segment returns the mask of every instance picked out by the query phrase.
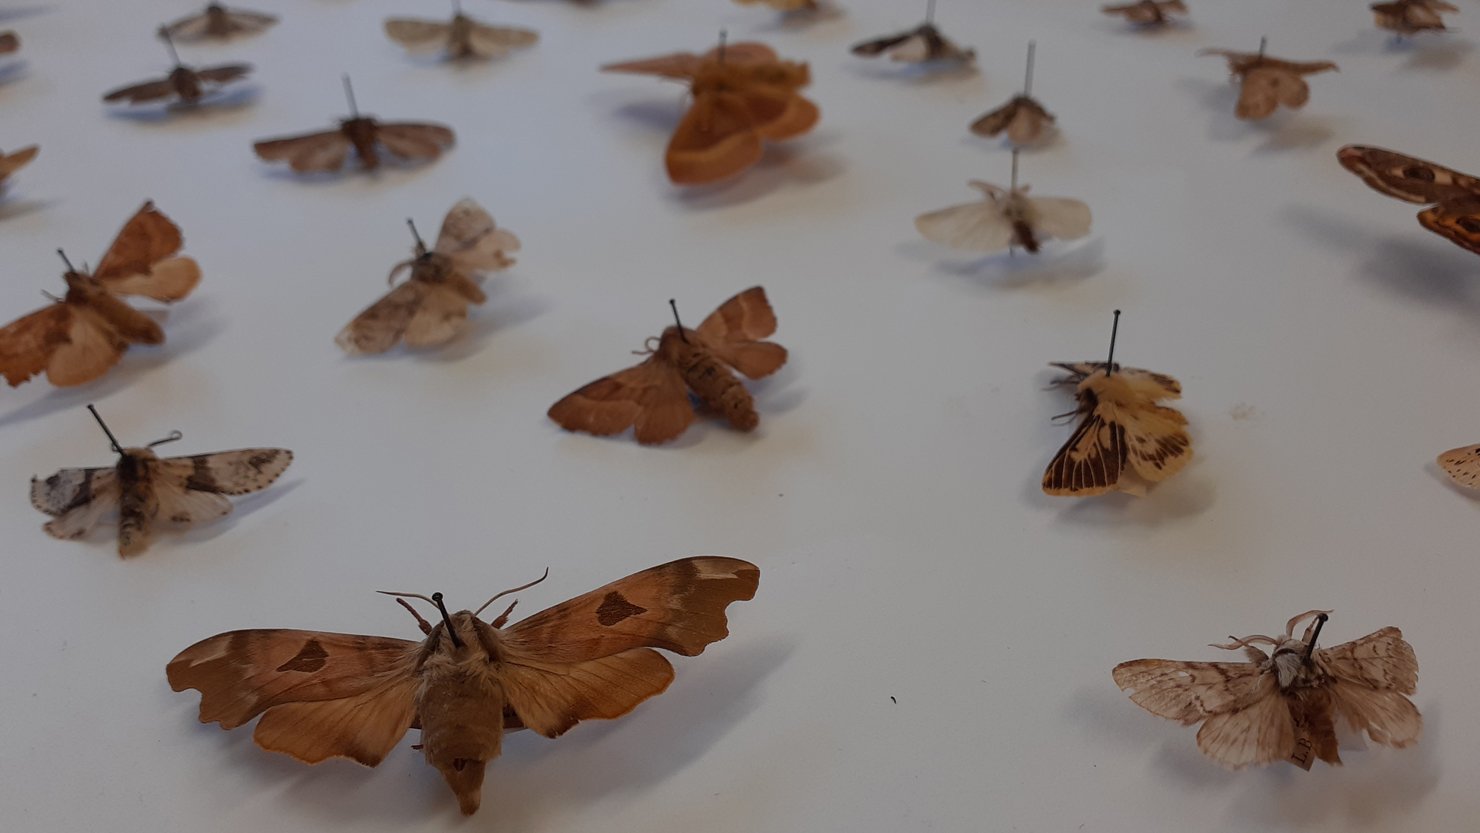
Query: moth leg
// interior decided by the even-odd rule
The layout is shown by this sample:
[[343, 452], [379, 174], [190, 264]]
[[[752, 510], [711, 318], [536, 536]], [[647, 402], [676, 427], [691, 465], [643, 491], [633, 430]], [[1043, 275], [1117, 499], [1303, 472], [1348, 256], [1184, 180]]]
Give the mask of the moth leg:
[[432, 627], [412, 606], [403, 599], [398, 597], [396, 601], [408, 611], [416, 620], [419, 628], [424, 635], [430, 635]]

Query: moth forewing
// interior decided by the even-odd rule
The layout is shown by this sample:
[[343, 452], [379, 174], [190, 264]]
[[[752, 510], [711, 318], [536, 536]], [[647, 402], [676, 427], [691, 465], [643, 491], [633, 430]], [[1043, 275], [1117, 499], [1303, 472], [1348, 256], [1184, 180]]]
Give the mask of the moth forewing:
[[39, 146], [30, 145], [8, 153], [0, 152], [0, 187], [3, 187], [8, 177], [32, 161], [39, 152]]
[[183, 17], [164, 26], [162, 30], [175, 40], [188, 41], [211, 39], [225, 40], [237, 35], [252, 34], [265, 30], [277, 22], [277, 17], [265, 13], [225, 7], [219, 3], [211, 2], [201, 12]]
[[1338, 150], [1338, 160], [1378, 192], [1412, 203], [1432, 205], [1418, 215], [1419, 222], [1425, 228], [1470, 251], [1480, 254], [1480, 179], [1424, 160], [1380, 148], [1351, 145]]
[[1480, 445], [1471, 445], [1448, 450], [1439, 455], [1436, 461], [1439, 466], [1455, 483], [1470, 489], [1480, 489]]

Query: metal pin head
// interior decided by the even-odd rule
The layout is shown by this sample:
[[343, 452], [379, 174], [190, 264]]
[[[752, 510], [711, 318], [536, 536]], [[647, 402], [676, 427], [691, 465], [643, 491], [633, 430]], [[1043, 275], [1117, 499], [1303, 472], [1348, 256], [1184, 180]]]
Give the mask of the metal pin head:
[[456, 632], [450, 620], [450, 616], [444, 603], [443, 598], [443, 594], [439, 591], [432, 594], [431, 599], [436, 606], [443, 619], [443, 622], [450, 639], [455, 646], [461, 648], [464, 644]]

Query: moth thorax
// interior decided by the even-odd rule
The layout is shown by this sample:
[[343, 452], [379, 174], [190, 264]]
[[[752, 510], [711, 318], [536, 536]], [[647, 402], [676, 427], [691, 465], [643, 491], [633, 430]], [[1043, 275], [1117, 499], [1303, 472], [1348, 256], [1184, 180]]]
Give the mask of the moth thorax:
[[177, 94], [182, 100], [191, 101], [198, 99], [204, 94], [198, 77], [195, 72], [185, 66], [178, 66], [170, 72], [169, 79], [174, 87]]
[[150, 448], [125, 448], [118, 461], [116, 468], [119, 478], [125, 482], [141, 480], [148, 476], [150, 464], [159, 458]]
[[421, 254], [412, 261], [412, 272], [411, 279], [431, 283], [442, 283], [447, 281], [451, 276], [453, 269], [451, 259], [444, 254], [434, 251]]
[[471, 18], [459, 12], [451, 19], [448, 38], [450, 49], [460, 56], [468, 56], [473, 54], [471, 39], [474, 24]]
[[723, 415], [737, 429], [747, 431], [754, 429], [759, 422], [751, 395], [735, 375], [714, 356], [698, 339], [698, 334], [686, 330], [689, 340], [686, 344], [680, 337], [675, 326], [664, 331], [658, 351], [678, 369], [688, 387], [705, 405]]
[[373, 167], [378, 163], [378, 155], [375, 147], [377, 131], [377, 123], [372, 117], [364, 116], [360, 116], [352, 118], [341, 120], [340, 124], [342, 133], [351, 143], [365, 165]]

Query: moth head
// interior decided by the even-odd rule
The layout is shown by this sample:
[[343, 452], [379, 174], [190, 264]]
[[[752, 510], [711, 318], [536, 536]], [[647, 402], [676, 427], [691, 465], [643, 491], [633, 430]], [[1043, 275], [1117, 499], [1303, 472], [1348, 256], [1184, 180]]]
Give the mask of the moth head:
[[61, 248], [56, 251], [67, 268], [63, 276], [69, 290], [84, 293], [97, 291], [101, 290], [101, 286], [97, 280], [93, 278], [86, 264], [79, 270], [73, 266]]
[[462, 813], [467, 816], [475, 813], [480, 807], [486, 761], [480, 758], [483, 752], [470, 743], [464, 743], [455, 738], [435, 751], [427, 750], [428, 762], [440, 772], [456, 796]]

